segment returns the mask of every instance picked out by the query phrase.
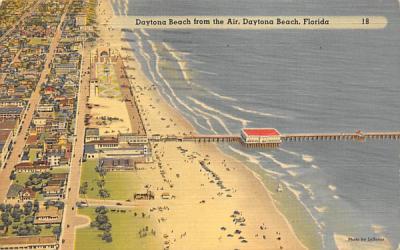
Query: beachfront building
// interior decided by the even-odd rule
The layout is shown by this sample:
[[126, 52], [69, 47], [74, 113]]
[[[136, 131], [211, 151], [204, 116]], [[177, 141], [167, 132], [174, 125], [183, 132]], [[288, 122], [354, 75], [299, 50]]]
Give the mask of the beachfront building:
[[102, 158], [101, 160], [100, 158], [99, 164], [104, 168], [106, 172], [117, 171], [131, 171], [136, 170], [135, 162], [133, 158]]
[[97, 141], [100, 140], [100, 135], [99, 128], [86, 128], [85, 133], [85, 143], [93, 141]]
[[119, 133], [118, 138], [119, 143], [134, 144], [147, 144], [148, 142], [148, 137], [145, 135], [139, 135], [131, 133]]
[[277, 130], [273, 128], [244, 128], [241, 132], [241, 139], [244, 144], [249, 145], [260, 145], [262, 144], [274, 146], [280, 146], [278, 145], [282, 142], [281, 140], [281, 136], [278, 130]]

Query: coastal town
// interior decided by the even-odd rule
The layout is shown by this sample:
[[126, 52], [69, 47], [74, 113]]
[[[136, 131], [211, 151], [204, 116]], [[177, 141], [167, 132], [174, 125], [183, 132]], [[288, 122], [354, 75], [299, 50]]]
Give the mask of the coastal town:
[[[188, 238], [196, 236], [195, 229], [185, 228], [181, 223], [180, 202], [193, 203], [197, 214], [207, 214], [216, 206], [205, 204], [218, 200], [218, 205], [232, 203], [210, 218], [222, 217], [224, 222], [207, 234], [225, 234], [225, 246], [259, 244], [271, 237], [264, 221], [254, 221], [233, 206], [235, 197], [242, 197], [229, 179], [225, 180], [209, 165], [216, 164], [217, 155], [205, 148], [197, 150], [178, 143], [184, 139], [174, 136], [175, 131], [182, 131], [179, 136], [192, 135], [190, 126], [178, 115], [169, 116], [169, 107], [165, 105], [159, 107], [145, 99], [160, 102], [155, 85], [149, 85], [139, 70], [135, 57], [130, 51], [124, 49], [124, 40], [119, 30], [107, 26], [111, 9], [106, 1], [59, 0], [55, 1], [32, 0], [25, 2], [18, 0], [4, 0], [1, 5], [0, 42], [0, 138], [1, 142], [0, 201], [0, 249], [168, 249], [185, 245]], [[186, 196], [184, 189], [190, 187], [188, 180], [202, 190], [200, 196]], [[218, 163], [224, 172], [235, 171], [235, 164], [227, 165], [227, 160], [221, 158]], [[273, 244], [284, 245], [286, 241], [276, 230]], [[251, 237], [246, 229], [251, 227], [258, 232]], [[119, 46], [111, 45], [112, 39], [118, 39]], [[196, 178], [188, 178], [197, 172], [201, 175]], [[178, 221], [171, 229], [170, 220]], [[127, 239], [129, 244], [125, 247], [120, 247]], [[154, 123], [154, 115], [161, 121]], [[277, 223], [283, 231], [284, 223]], [[174, 160], [175, 167], [166, 157]], [[208, 197], [208, 193], [214, 193], [215, 197]], [[215, 239], [221, 241], [221, 235]]]
[[[222, 142], [236, 143], [249, 148], [278, 148], [282, 143], [292, 141], [335, 140], [400, 139], [400, 132], [309, 134], [285, 134], [274, 128], [244, 128], [236, 135], [198, 134], [195, 128], [165, 100], [155, 83], [148, 79], [130, 43], [141, 44], [140, 37], [128, 39], [126, 35], [144, 32], [112, 26], [113, 8], [109, 0], [2, 0], [0, 6], [0, 249], [61, 249], [66, 250], [113, 249], [322, 249], [322, 244], [312, 218], [300, 204], [292, 203], [289, 210], [283, 205], [295, 199], [294, 194], [278, 180], [266, 180], [266, 172], [247, 167], [240, 161], [224, 153], [216, 144]], [[152, 49], [161, 51], [162, 45], [154, 43]], [[286, 219], [295, 209], [296, 219]]]

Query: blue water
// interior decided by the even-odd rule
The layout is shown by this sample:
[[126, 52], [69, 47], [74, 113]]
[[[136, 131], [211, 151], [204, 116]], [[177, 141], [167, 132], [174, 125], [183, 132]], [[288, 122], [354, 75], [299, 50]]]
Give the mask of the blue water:
[[[168, 0], [158, 1], [134, 0], [125, 5], [123, 1], [114, 1], [114, 10], [121, 15], [364, 15], [382, 15], [387, 17], [389, 24], [385, 30], [319, 31], [223, 31], [219, 30], [173, 31], [137, 31], [126, 36], [135, 38], [136, 42], [132, 43], [149, 79], [157, 84], [169, 102], [190, 120], [201, 133], [238, 133], [243, 126], [254, 127], [275, 127], [283, 133], [298, 132], [353, 132], [359, 129], [366, 131], [398, 131], [400, 127], [400, 49], [400, 22], [398, 2], [385, 0], [337, 0], [320, 2], [315, 0], [257, 1], [233, 0], [196, 1]], [[256, 160], [271, 173], [271, 177], [279, 179], [301, 193], [300, 198], [315, 219], [323, 236], [325, 249], [335, 249], [333, 233], [363, 237], [386, 236], [394, 248], [400, 243], [399, 155], [400, 151], [400, 141], [371, 141], [366, 143], [350, 142], [317, 142], [284, 144], [281, 150], [252, 150], [235, 147], [243, 153], [248, 154], [248, 160]], [[375, 234], [372, 225], [380, 225], [383, 229], [382, 233]], [[326, 207], [326, 212], [318, 212], [314, 207]], [[177, 60], [186, 65], [182, 70]], [[188, 73], [186, 80], [182, 71]]]

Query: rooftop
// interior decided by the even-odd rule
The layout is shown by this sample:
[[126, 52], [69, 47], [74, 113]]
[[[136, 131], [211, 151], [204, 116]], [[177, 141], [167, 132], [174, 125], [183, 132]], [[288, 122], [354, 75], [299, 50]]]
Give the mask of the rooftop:
[[17, 120], [15, 119], [2, 119], [4, 120], [0, 120], [0, 129], [2, 130], [7, 129], [11, 129], [11, 130], [15, 128], [17, 123]]
[[20, 114], [22, 112], [23, 108], [19, 107], [0, 107], [0, 113], [3, 114]]
[[0, 130], [0, 142], [5, 142], [9, 137], [12, 132], [11, 130]]
[[54, 236], [21, 236], [19, 237], [13, 236], [9, 237], [0, 237], [0, 244], [1, 246], [12, 245], [20, 245], [39, 244], [56, 244], [57, 242], [56, 237]]
[[273, 136], [280, 135], [280, 134], [277, 129], [271, 128], [244, 128], [246, 129], [242, 129], [243, 133], [244, 133], [248, 136]]

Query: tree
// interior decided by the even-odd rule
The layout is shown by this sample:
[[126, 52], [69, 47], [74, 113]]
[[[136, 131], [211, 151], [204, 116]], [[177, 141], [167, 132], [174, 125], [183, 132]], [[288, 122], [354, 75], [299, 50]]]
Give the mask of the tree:
[[39, 211], [39, 203], [37, 199], [36, 201], [35, 199], [34, 203], [33, 207], [34, 206], [33, 210], [35, 213]]
[[112, 242], [112, 238], [111, 233], [107, 232], [104, 232], [102, 236], [102, 240], [104, 240], [109, 243], [110, 242]]
[[79, 193], [85, 195], [87, 194], [88, 184], [88, 182], [84, 182], [81, 186], [79, 190]]
[[7, 212], [11, 212], [13, 206], [10, 204], [6, 204], [5, 211]]
[[60, 236], [61, 232], [61, 227], [59, 226], [55, 226], [57, 227], [54, 227], [52, 231], [54, 235], [55, 234], [58, 238]]
[[31, 233], [37, 235], [40, 234], [41, 230], [42, 230], [40, 226], [35, 226], [32, 230], [31, 232], [33, 232]]
[[96, 216], [96, 220], [100, 225], [108, 222], [108, 218], [107, 215], [103, 214], [100, 214]]
[[100, 189], [99, 192], [100, 197], [102, 198], [106, 198], [110, 197], [110, 196], [109, 192], [105, 189]]
[[107, 223], [100, 224], [98, 227], [99, 230], [108, 231], [110, 231], [112, 226], [111, 223], [107, 222]]
[[2, 213], [1, 218], [1, 220], [6, 227], [12, 224], [11, 220], [8, 213]]
[[100, 179], [102, 180], [98, 180], [97, 183], [98, 187], [102, 189], [104, 188], [105, 184], [106, 183], [104, 179]]
[[97, 172], [98, 172], [101, 177], [104, 177], [106, 174], [105, 168], [103, 167], [102, 163], [99, 163], [99, 165], [97, 165], [95, 169], [96, 171]]
[[29, 217], [28, 215], [25, 219], [25, 224], [32, 224], [34, 221], [34, 217], [29, 215]]
[[16, 175], [15, 171], [12, 171], [9, 178], [11, 180], [15, 180], [17, 175]]
[[98, 206], [97, 208], [96, 206], [95, 212], [99, 214], [105, 214], [109, 211], [108, 210], [105, 206]]
[[55, 206], [56, 208], [57, 206], [58, 210], [60, 210], [64, 209], [64, 202], [60, 201], [56, 201]]

